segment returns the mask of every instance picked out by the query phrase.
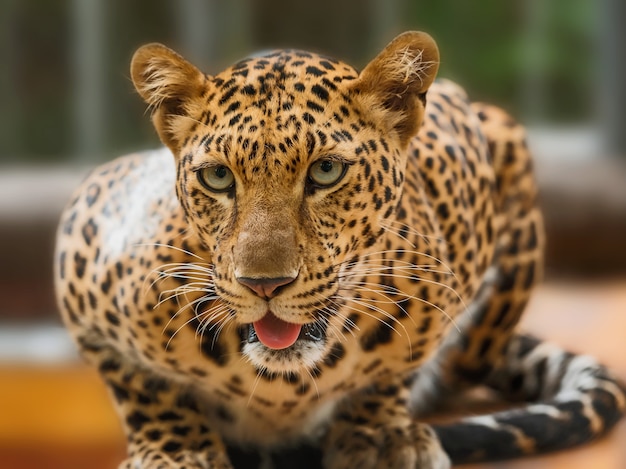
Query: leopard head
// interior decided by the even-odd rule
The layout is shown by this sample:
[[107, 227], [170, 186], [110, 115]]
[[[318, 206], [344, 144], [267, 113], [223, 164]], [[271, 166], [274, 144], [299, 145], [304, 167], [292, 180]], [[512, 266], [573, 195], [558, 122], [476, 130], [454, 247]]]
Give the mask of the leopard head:
[[136, 89], [152, 110], [153, 123], [163, 143], [172, 151], [177, 165], [177, 194], [191, 228], [211, 253], [216, 293], [244, 330], [244, 353], [260, 366], [281, 370], [293, 368], [295, 360], [313, 365], [329, 348], [329, 335], [339, 334], [350, 320], [342, 293], [342, 274], [369, 252], [381, 249], [385, 236], [384, 223], [394, 218], [401, 195], [408, 143], [418, 130], [424, 114], [425, 95], [438, 69], [438, 50], [430, 35], [411, 31], [396, 38], [359, 73], [349, 65], [320, 55], [296, 50], [282, 50], [244, 60], [214, 76], [208, 76], [167, 47], [155, 43], [140, 48], [132, 58], [131, 73]]

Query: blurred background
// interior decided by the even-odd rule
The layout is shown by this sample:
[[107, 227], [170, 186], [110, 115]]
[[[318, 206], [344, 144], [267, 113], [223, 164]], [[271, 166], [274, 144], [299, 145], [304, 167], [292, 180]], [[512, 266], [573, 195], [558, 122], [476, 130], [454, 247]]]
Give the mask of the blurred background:
[[[159, 41], [173, 48], [210, 74], [257, 50], [285, 46], [320, 51], [361, 67], [398, 33], [409, 29], [426, 30], [438, 41], [442, 59], [440, 74], [461, 83], [474, 99], [498, 103], [528, 125], [549, 236], [547, 279], [533, 300], [525, 326], [572, 348], [594, 352], [626, 378], [626, 49], [626, 3], [622, 0], [487, 0], [318, 0], [311, 2], [273, 0], [0, 0], [0, 468], [113, 468], [124, 452], [119, 426], [97, 377], [80, 364], [57, 316], [52, 287], [52, 254], [56, 221], [72, 189], [92, 166], [127, 152], [160, 146], [142, 102], [133, 90], [127, 66], [134, 51], [142, 43]], [[563, 463], [563, 467], [626, 468], [625, 425], [585, 463], [585, 452]], [[497, 467], [561, 467], [558, 458]]]

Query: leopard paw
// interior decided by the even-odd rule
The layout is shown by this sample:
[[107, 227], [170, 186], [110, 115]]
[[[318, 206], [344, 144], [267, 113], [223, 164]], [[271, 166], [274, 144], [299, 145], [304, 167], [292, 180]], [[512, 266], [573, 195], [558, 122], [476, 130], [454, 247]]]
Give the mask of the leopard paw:
[[373, 428], [362, 425], [350, 426], [346, 424], [341, 424], [331, 430], [327, 436], [324, 457], [324, 468], [329, 469], [377, 469], [381, 468], [396, 469], [449, 469], [451, 465], [449, 458], [443, 450], [435, 434], [429, 426], [412, 422], [407, 425], [386, 425]]

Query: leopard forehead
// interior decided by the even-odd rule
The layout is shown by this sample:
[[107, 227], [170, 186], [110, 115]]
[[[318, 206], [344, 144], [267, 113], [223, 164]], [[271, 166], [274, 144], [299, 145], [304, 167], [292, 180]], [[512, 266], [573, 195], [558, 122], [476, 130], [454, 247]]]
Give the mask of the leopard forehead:
[[[355, 80], [359, 74], [353, 67], [332, 58], [298, 50], [279, 50], [268, 54], [249, 57], [238, 62], [214, 77], [213, 82], [218, 93], [218, 107], [227, 106], [230, 112], [238, 110], [237, 101], [232, 99], [237, 93], [247, 97], [246, 104], [264, 110], [269, 110], [271, 103], [276, 110], [289, 110], [289, 103], [300, 95], [310, 95], [316, 98], [320, 106], [334, 98], [340, 90], [341, 82]], [[238, 121], [236, 120], [228, 124], [233, 127]], [[310, 106], [310, 110], [317, 111], [314, 106]]]
[[261, 82], [275, 80], [279, 83], [291, 80], [323, 83], [330, 88], [335, 89], [330, 82], [337, 84], [346, 79], [351, 80], [357, 77], [358, 73], [352, 66], [331, 57], [306, 51], [291, 49], [282, 49], [250, 56], [236, 63], [215, 76], [216, 81], [224, 83], [233, 79], [245, 79], [257, 80]]
[[207, 155], [220, 157], [233, 168], [237, 169], [243, 179], [250, 179], [260, 172], [283, 172], [286, 179], [313, 155], [332, 151], [343, 145], [351, 147], [355, 133], [367, 126], [345, 87], [345, 83], [356, 79], [358, 74], [352, 67], [331, 58], [297, 50], [281, 50], [266, 55], [244, 59], [213, 77], [198, 111], [197, 124], [190, 128], [186, 163], [202, 164]]

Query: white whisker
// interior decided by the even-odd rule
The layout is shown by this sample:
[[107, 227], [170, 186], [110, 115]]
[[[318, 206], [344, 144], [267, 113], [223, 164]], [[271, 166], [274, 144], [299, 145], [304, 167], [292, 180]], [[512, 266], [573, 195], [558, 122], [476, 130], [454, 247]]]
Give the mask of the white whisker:
[[314, 387], [315, 387], [316, 393], [318, 399], [319, 401], [320, 395], [319, 388], [315, 379], [315, 378], [311, 372], [307, 367], [304, 367], [305, 372], [307, 373]]
[[206, 260], [200, 256], [190, 251], [174, 246], [168, 244], [158, 243], [138, 243], [133, 246], [142, 247], [161, 247], [175, 250], [190, 256], [201, 260], [206, 262]]

